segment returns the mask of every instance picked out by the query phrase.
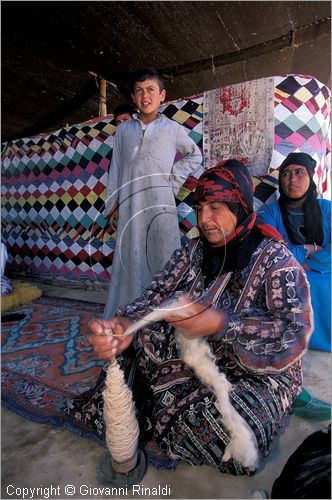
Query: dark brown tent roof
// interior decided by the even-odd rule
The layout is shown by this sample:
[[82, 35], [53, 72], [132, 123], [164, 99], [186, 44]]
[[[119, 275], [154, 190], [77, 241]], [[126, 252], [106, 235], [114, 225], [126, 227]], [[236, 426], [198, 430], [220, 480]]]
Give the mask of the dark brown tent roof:
[[98, 115], [99, 101], [96, 79], [89, 75], [89, 70], [118, 86], [107, 85], [108, 112], [112, 112], [115, 106], [129, 98], [126, 88], [129, 73], [142, 67], [151, 66], [161, 69], [166, 77], [168, 100], [191, 95], [220, 86], [272, 75], [291, 73], [311, 74], [330, 87], [330, 1], [264, 1], [254, 2], [146, 1], [9, 2], [3, 1], [2, 6], [2, 140], [30, 135], [43, 131], [58, 128], [65, 124], [82, 122]]

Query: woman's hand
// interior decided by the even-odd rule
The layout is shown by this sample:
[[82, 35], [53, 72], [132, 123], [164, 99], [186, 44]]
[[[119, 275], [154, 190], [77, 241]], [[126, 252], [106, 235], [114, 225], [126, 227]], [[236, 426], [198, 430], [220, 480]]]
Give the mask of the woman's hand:
[[322, 246], [318, 245], [314, 243], [315, 244], [305, 244], [304, 247], [306, 249], [307, 253], [306, 258], [310, 258], [311, 255], [322, 250]]
[[223, 313], [207, 305], [192, 302], [187, 298], [181, 297], [179, 300], [179, 308], [166, 315], [164, 319], [182, 333], [185, 337], [190, 338], [201, 336], [207, 336], [216, 334], [222, 326], [224, 321], [224, 317]]
[[[127, 349], [132, 342], [133, 338], [132, 336], [125, 337], [121, 337], [130, 324], [129, 319], [122, 317], [117, 317], [110, 320], [93, 320], [88, 324], [92, 335], [89, 337], [89, 341], [98, 357], [105, 360], [110, 360], [115, 356]], [[111, 335], [104, 332], [110, 329], [113, 331], [115, 335], [119, 335], [119, 337], [114, 337]]]

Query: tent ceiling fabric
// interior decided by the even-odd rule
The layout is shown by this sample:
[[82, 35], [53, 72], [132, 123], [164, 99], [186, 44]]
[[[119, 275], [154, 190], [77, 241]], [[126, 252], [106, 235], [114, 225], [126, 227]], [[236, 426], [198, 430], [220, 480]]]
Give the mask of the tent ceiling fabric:
[[277, 74], [296, 73], [311, 74], [330, 87], [330, 1], [201, 2], [197, 1], [135, 1], [17, 2], [3, 1], [2, 6], [2, 141], [59, 128], [65, 124], [81, 123], [99, 114], [99, 92], [95, 79], [89, 75], [90, 71], [117, 85], [117, 89], [107, 85], [107, 98], [108, 112], [112, 112], [115, 106], [129, 98], [125, 91], [129, 73], [143, 67], [152, 66], [162, 70], [166, 77], [167, 99], [175, 99], [196, 94], [220, 86]]

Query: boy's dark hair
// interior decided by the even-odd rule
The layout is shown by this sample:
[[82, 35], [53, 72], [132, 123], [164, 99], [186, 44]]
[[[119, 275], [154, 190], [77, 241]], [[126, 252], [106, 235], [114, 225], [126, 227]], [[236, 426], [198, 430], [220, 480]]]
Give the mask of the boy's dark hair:
[[143, 82], [148, 79], [153, 79], [157, 81], [160, 89], [160, 91], [165, 89], [165, 87], [163, 79], [161, 74], [159, 71], [152, 68], [144, 68], [132, 74], [131, 79], [131, 89], [132, 93], [134, 91], [135, 83], [139, 82]]
[[132, 117], [135, 112], [136, 112], [136, 108], [131, 104], [127, 103], [125, 103], [117, 106], [114, 111], [114, 119], [123, 114], [130, 114]]

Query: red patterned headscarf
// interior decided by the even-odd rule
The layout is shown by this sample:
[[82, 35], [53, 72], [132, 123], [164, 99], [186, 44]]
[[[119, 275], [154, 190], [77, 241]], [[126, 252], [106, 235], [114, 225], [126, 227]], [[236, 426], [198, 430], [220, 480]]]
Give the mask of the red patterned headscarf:
[[268, 236], [279, 241], [283, 239], [279, 232], [271, 226], [267, 224], [256, 224], [256, 214], [253, 207], [254, 184], [250, 173], [247, 167], [238, 160], [232, 159], [220, 163], [204, 172], [199, 179], [195, 192], [194, 199], [194, 204], [197, 205], [199, 201], [210, 202], [231, 202], [239, 203], [242, 208], [245, 215], [244, 219], [238, 222], [236, 229], [225, 242], [212, 246], [222, 246], [236, 239], [239, 242], [243, 240], [255, 226], [264, 236]]

